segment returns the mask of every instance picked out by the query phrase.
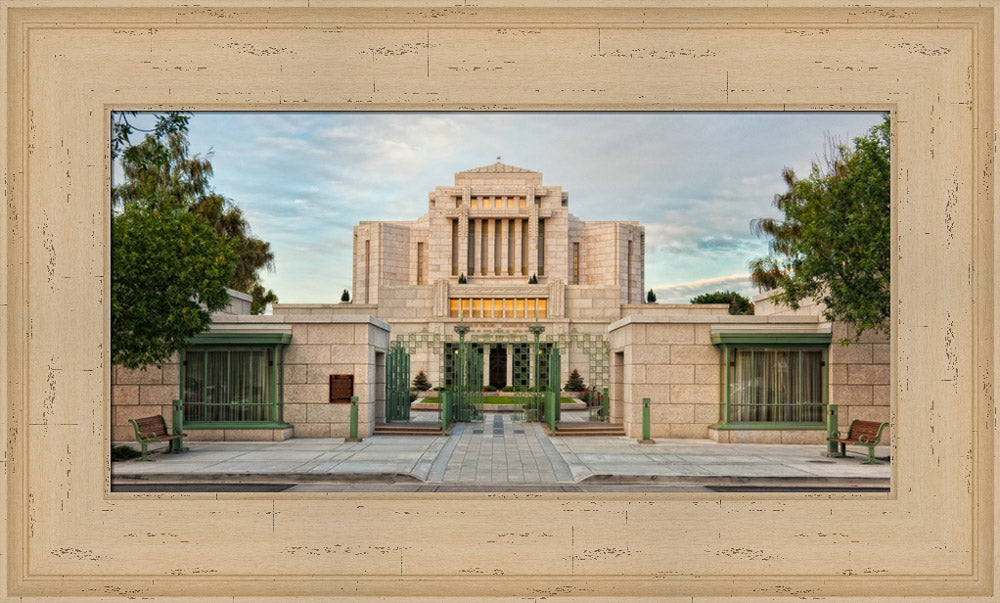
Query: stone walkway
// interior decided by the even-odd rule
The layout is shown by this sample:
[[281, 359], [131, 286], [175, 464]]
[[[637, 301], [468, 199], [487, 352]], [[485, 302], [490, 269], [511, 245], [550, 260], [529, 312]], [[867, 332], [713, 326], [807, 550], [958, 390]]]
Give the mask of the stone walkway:
[[[860, 453], [841, 459], [824, 457], [824, 446], [720, 444], [707, 440], [659, 440], [653, 444], [642, 444], [625, 437], [549, 437], [540, 424], [513, 421], [510, 413], [487, 413], [482, 423], [457, 423], [450, 436], [373, 436], [356, 443], [338, 439], [294, 439], [281, 442], [210, 442], [186, 441], [184, 454], [154, 454], [155, 462], [117, 462], [112, 465], [113, 483], [222, 482], [272, 481], [300, 483], [343, 482], [356, 489], [377, 489], [377, 484], [410, 484], [449, 487], [526, 487], [534, 485], [567, 486], [586, 484], [667, 484], [696, 486], [738, 484], [823, 484], [888, 487], [891, 464], [863, 465]], [[877, 454], [889, 454], [886, 448]]]

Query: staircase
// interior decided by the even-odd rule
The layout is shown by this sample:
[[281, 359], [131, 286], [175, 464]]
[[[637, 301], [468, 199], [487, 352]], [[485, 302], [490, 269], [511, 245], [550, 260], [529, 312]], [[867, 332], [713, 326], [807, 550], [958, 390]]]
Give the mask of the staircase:
[[556, 424], [556, 433], [549, 435], [564, 436], [626, 436], [623, 424], [617, 424], [598, 422], [560, 422]]
[[439, 423], [386, 423], [384, 424], [375, 424], [373, 431], [373, 435], [415, 435], [438, 436], [442, 435], [441, 426]]

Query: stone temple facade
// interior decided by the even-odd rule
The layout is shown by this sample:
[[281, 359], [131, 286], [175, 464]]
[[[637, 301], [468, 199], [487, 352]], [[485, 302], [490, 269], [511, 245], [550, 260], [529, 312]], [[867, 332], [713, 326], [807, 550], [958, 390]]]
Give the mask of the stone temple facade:
[[560, 348], [560, 384], [577, 368], [587, 384], [598, 384], [608, 392], [610, 420], [634, 438], [642, 434], [643, 399], [650, 400], [652, 438], [709, 438], [724, 442], [824, 443], [831, 404], [842, 432], [853, 419], [891, 421], [892, 351], [888, 338], [868, 333], [858, 340], [844, 324], [824, 319], [822, 306], [808, 303], [795, 312], [774, 303], [768, 293], [755, 297], [755, 316], [731, 316], [725, 304], [649, 304], [644, 302], [644, 227], [635, 221], [583, 221], [570, 213], [568, 193], [544, 181], [541, 173], [498, 163], [456, 173], [453, 185], [436, 187], [429, 195], [427, 214], [413, 221], [362, 222], [354, 229], [353, 299], [350, 303], [276, 304], [271, 315], [248, 315], [245, 296], [234, 291], [231, 311], [214, 315], [211, 330], [193, 338], [187, 348], [162, 365], [135, 372], [116, 367], [112, 376], [112, 438], [120, 442], [133, 438], [128, 419], [172, 412], [172, 400], [182, 400], [185, 430], [193, 439], [268, 440], [295, 437], [346, 437], [349, 426], [349, 405], [334, 383], [348, 383], [359, 404], [359, 434], [366, 438], [386, 417], [387, 378], [394, 342], [408, 344], [411, 378], [422, 369], [434, 386], [447, 384], [449, 345], [455, 345], [456, 327], [463, 324], [483, 355], [483, 383], [493, 389], [524, 386], [531, 331], [544, 328], [544, 340]]
[[[488, 332], [524, 335], [536, 323], [545, 327], [548, 336], [572, 331], [606, 336], [608, 324], [621, 316], [621, 307], [642, 303], [644, 292], [644, 228], [635, 221], [583, 221], [569, 212], [569, 194], [560, 187], [543, 184], [542, 173], [498, 163], [457, 173], [453, 186], [439, 186], [429, 194], [427, 214], [412, 222], [362, 222], [354, 229], [353, 310], [367, 312], [392, 325], [393, 337], [425, 330], [439, 334], [451, 334], [456, 318], [470, 325], [473, 334]], [[487, 381], [496, 388], [511, 384], [513, 365], [509, 347], [493, 346], [485, 351], [487, 368], [493, 366]], [[434, 383], [439, 382], [438, 367], [431, 354], [419, 349], [413, 367], [426, 371]], [[570, 348], [563, 366], [579, 366], [586, 373], [588, 363]]]

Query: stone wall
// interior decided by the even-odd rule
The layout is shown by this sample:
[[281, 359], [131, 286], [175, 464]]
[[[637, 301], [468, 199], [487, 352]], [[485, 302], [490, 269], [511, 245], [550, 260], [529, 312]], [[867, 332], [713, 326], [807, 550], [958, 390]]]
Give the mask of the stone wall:
[[385, 354], [388, 350], [389, 334], [388, 325], [377, 320], [359, 316], [317, 317], [315, 322], [308, 321], [305, 317], [297, 319], [289, 316], [284, 318], [292, 327], [292, 340], [285, 350], [284, 361], [284, 421], [293, 425], [293, 437], [324, 438], [348, 437], [350, 405], [346, 404], [332, 404], [328, 402], [329, 374], [354, 374], [354, 394], [359, 398], [359, 436], [364, 437], [370, 435], [378, 417], [384, 417], [384, 394]]
[[617, 378], [612, 369], [612, 418], [620, 417], [629, 437], [642, 437], [642, 398], [651, 398], [651, 438], [709, 438], [708, 427], [719, 420], [720, 394], [720, 361], [718, 348], [711, 343], [710, 324], [691, 317], [679, 316], [657, 322], [644, 322], [642, 317], [632, 316], [609, 326], [613, 367], [616, 353], [622, 355], [624, 373]]
[[172, 402], [179, 397], [179, 366], [176, 354], [170, 361], [161, 365], [149, 366], [141, 370], [133, 370], [118, 366], [112, 368], [112, 415], [112, 441], [135, 441], [134, 428], [129, 424], [128, 420], [159, 414], [163, 415], [169, 425], [172, 424]]
[[[845, 325], [824, 323], [818, 316], [738, 316], [660, 315], [639, 314], [627, 316], [609, 327], [612, 356], [612, 420], [622, 420], [630, 437], [639, 437], [642, 432], [642, 397], [651, 399], [651, 436], [665, 438], [709, 438], [723, 442], [772, 443], [825, 443], [826, 431], [778, 430], [715, 430], [710, 427], [719, 421], [722, 400], [721, 351], [711, 340], [712, 330], [783, 333], [796, 332], [832, 333], [829, 358], [829, 402], [838, 406], [840, 430], [846, 431], [852, 419], [890, 421], [890, 365], [889, 344], [884, 338], [867, 334], [859, 342], [844, 346], [837, 341], [851, 335]], [[887, 444], [889, 434], [887, 429], [882, 440]], [[616, 376], [616, 359], [621, 366]]]
[[[349, 430], [349, 404], [329, 404], [329, 374], [354, 374], [355, 395], [359, 397], [359, 434], [363, 437], [370, 434], [376, 421], [384, 416], [385, 355], [389, 344], [389, 326], [382, 321], [363, 315], [317, 315], [303, 312], [297, 314], [258, 316], [217, 315], [211, 331], [242, 332], [282, 329], [291, 329], [291, 341], [283, 350], [283, 420], [293, 426], [288, 429], [185, 429], [191, 440], [278, 440], [290, 437], [347, 437]], [[171, 362], [141, 370], [130, 370], [114, 366], [112, 377], [112, 441], [134, 441], [134, 431], [127, 420], [161, 413], [172, 424], [172, 401], [179, 397], [179, 365], [176, 356]], [[305, 312], [309, 307], [296, 308]]]

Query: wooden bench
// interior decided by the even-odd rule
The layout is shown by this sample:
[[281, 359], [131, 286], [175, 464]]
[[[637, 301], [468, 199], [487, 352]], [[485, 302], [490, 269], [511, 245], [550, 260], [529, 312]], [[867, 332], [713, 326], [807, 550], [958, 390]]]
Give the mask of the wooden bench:
[[851, 422], [847, 436], [841, 439], [839, 432], [833, 437], [826, 438], [830, 442], [840, 443], [840, 457], [846, 457], [846, 444], [868, 447], [869, 459], [863, 464], [878, 464], [874, 457], [874, 449], [880, 442], [883, 431], [889, 423], [861, 420], [856, 419]]
[[188, 435], [183, 433], [174, 435], [169, 434], [164, 417], [161, 415], [152, 416], [128, 420], [134, 428], [137, 441], [141, 446], [142, 450], [141, 461], [154, 461], [147, 455], [147, 446], [152, 443], [168, 442], [168, 450], [173, 447], [173, 441]]

